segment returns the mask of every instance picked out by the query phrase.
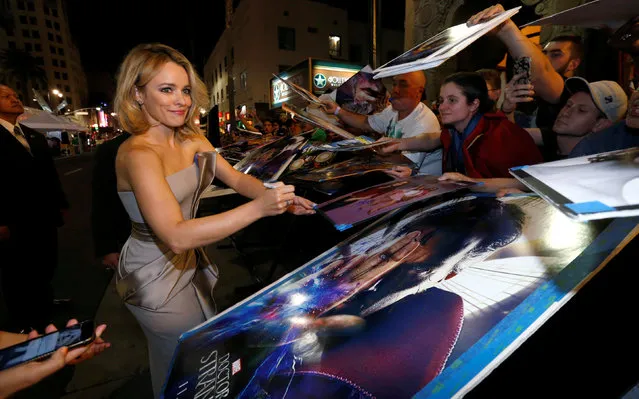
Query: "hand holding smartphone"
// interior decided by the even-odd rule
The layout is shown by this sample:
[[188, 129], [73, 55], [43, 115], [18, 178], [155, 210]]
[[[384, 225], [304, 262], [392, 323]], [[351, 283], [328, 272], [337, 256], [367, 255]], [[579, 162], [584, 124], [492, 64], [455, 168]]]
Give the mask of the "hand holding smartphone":
[[517, 84], [531, 84], [530, 78], [531, 72], [531, 57], [521, 57], [514, 60], [513, 75], [523, 74], [524, 75], [515, 82]]
[[37, 337], [33, 339], [0, 350], [0, 370], [4, 370], [27, 362], [44, 359], [51, 355], [59, 348], [65, 346], [70, 350], [77, 347], [88, 345], [95, 339], [94, 322], [90, 320], [79, 323], [67, 328]]

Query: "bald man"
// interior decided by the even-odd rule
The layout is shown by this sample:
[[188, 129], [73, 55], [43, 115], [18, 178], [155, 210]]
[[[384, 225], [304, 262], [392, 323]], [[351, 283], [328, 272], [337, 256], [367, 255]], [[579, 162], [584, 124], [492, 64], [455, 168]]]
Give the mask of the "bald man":
[[[440, 132], [441, 128], [437, 119], [433, 112], [421, 102], [426, 83], [426, 78], [422, 70], [393, 76], [393, 86], [391, 92], [390, 105], [380, 113], [368, 116], [353, 113], [339, 107], [336, 103], [329, 101], [324, 102], [326, 112], [335, 115], [345, 124], [368, 132], [374, 131], [391, 138], [408, 138], [417, 136], [425, 132]], [[421, 173], [433, 175], [441, 175], [441, 161], [442, 157], [441, 148], [428, 152], [405, 152], [403, 153], [415, 163], [415, 169]]]

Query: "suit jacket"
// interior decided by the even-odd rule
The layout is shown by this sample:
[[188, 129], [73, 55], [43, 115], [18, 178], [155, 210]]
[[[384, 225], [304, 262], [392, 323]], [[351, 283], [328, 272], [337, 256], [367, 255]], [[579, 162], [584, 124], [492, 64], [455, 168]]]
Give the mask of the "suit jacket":
[[100, 258], [110, 253], [120, 252], [123, 245], [130, 235], [131, 225], [129, 217], [117, 193], [117, 181], [115, 169], [115, 160], [120, 145], [131, 135], [124, 133], [119, 136], [98, 146], [94, 158], [92, 182], [92, 207], [91, 212], [92, 230], [95, 255]]
[[2, 192], [0, 196], [0, 226], [7, 226], [11, 229], [26, 229], [41, 226], [61, 226], [63, 222], [61, 213], [61, 209], [67, 209], [69, 205], [61, 185], [49, 148], [45, 135], [23, 125], [20, 126], [31, 148], [31, 154], [7, 129], [0, 125], [0, 185]]

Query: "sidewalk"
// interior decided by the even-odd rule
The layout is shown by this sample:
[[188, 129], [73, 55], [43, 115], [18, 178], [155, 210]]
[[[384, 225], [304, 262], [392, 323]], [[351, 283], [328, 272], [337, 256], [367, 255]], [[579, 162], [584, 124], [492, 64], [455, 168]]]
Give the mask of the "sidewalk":
[[[104, 335], [105, 339], [111, 343], [112, 347], [97, 357], [77, 366], [73, 378], [67, 386], [63, 399], [105, 398], [114, 399], [153, 399], [149, 370], [147, 347], [144, 335], [137, 322], [125, 306], [115, 290], [115, 276], [106, 290], [95, 317], [96, 323], [106, 323], [108, 327]], [[249, 285], [253, 282], [247, 270], [239, 264], [238, 252], [229, 245], [228, 239], [207, 248], [213, 260], [217, 263], [220, 269], [220, 279], [215, 290], [215, 299], [219, 310], [226, 309], [240, 299], [235, 294], [235, 288]], [[226, 249], [218, 249], [218, 244], [223, 247], [231, 247]]]

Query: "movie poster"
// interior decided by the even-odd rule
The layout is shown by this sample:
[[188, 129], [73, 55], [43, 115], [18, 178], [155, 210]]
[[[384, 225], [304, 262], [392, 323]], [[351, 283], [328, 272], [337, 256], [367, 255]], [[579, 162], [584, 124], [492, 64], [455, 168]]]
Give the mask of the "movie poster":
[[593, 224], [573, 222], [539, 197], [488, 198], [469, 196], [419, 209], [412, 207], [388, 216], [355, 236], [329, 250], [258, 293], [182, 336], [165, 386], [164, 398], [371, 398], [450, 397], [471, 380], [567, 292], [575, 288], [636, 225], [625, 219]]
[[339, 87], [336, 92], [336, 103], [342, 108], [354, 113], [365, 115], [369, 115], [383, 111], [386, 108], [388, 100], [388, 93], [382, 81], [374, 79], [371, 67], [367, 66], [361, 70], [350, 78]]
[[318, 205], [315, 209], [333, 224], [337, 230], [342, 231], [362, 222], [383, 214], [409, 205], [413, 203], [471, 187], [476, 183], [456, 181], [439, 181], [436, 176], [421, 175], [387, 182], [353, 192]]
[[254, 150], [238, 163], [234, 165], [234, 168], [242, 173], [249, 174], [263, 181], [273, 181], [278, 179], [308, 140], [306, 135], [299, 135], [294, 137], [278, 140]]
[[363, 151], [371, 151], [360, 155], [359, 154], [347, 160], [331, 164], [327, 166], [312, 170], [305, 174], [295, 176], [297, 179], [314, 182], [323, 182], [351, 176], [356, 176], [376, 171], [382, 171], [391, 169], [395, 166], [401, 165], [410, 167], [414, 166], [413, 162], [401, 154], [393, 154], [382, 156], [378, 155], [370, 150]]

